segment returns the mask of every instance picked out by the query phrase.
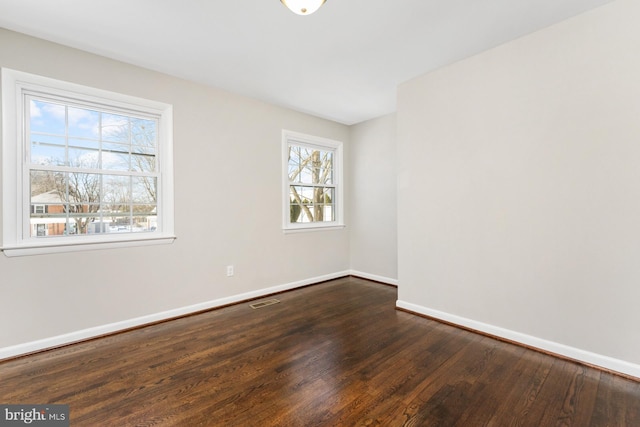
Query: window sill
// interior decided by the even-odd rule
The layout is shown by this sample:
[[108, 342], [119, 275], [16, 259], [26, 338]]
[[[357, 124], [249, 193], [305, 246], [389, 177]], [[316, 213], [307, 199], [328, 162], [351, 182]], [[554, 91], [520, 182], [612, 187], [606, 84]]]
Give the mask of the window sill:
[[327, 231], [344, 229], [346, 226], [343, 224], [339, 225], [314, 226], [284, 228], [283, 231], [284, 234], [289, 234], [307, 232]]
[[42, 242], [42, 244], [30, 243], [18, 246], [5, 246], [0, 248], [6, 257], [15, 257], [59, 253], [85, 251], [93, 250], [143, 246], [167, 244], [171, 244], [177, 238], [174, 236], [153, 236], [155, 237], [122, 239], [106, 241], [66, 242]]

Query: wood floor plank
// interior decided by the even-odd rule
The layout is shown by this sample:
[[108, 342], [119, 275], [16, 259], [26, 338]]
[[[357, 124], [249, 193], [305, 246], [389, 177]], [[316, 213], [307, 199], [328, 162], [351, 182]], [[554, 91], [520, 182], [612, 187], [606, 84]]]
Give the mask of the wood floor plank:
[[396, 310], [397, 289], [351, 276], [276, 295], [280, 303], [255, 310], [244, 303], [0, 363], [0, 403], [69, 403], [72, 426], [424, 426], [640, 426], [640, 383]]
[[491, 427], [507, 426], [516, 427], [527, 425], [531, 408], [535, 403], [540, 390], [546, 379], [550, 370], [549, 366], [554, 358], [550, 356], [535, 352], [525, 351], [519, 361], [513, 369], [514, 375], [503, 382], [499, 390], [493, 390], [494, 398], [501, 403], [492, 413], [487, 425]]
[[477, 365], [481, 369], [474, 379], [470, 379], [471, 387], [468, 393], [470, 402], [462, 408], [462, 412], [454, 425], [465, 426], [473, 424], [482, 425], [487, 425], [492, 417], [501, 405], [505, 395], [509, 394], [517, 381], [518, 373], [516, 368], [526, 350], [518, 347], [505, 348], [487, 338], [487, 344], [494, 344], [485, 351], [485, 357], [482, 364]]

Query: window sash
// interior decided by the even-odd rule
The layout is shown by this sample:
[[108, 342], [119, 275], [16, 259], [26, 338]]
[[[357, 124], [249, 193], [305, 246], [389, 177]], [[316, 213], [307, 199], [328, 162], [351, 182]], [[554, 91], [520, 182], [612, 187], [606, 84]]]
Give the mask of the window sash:
[[[24, 142], [27, 164], [33, 164], [31, 153], [34, 143], [31, 137], [35, 135], [59, 140], [58, 144], [50, 142], [42, 142], [36, 145], [65, 148], [65, 161], [61, 166], [75, 167], [69, 163], [69, 150], [96, 151], [101, 154], [106, 153], [127, 154], [132, 161], [133, 156], [138, 156], [158, 158], [158, 129], [160, 125], [160, 116], [156, 114], [142, 114], [138, 111], [121, 108], [106, 108], [101, 105], [86, 103], [80, 103], [74, 98], [58, 96], [51, 98], [30, 90], [24, 90], [22, 94], [24, 98], [23, 102], [24, 110], [23, 114], [25, 127]], [[65, 110], [64, 125], [64, 133], [52, 133], [39, 131], [31, 129], [32, 106], [37, 102], [48, 104], [54, 103]], [[80, 109], [98, 114], [97, 131], [99, 135], [91, 137], [70, 134], [69, 108]], [[127, 142], [115, 141], [104, 136], [104, 128], [108, 126], [103, 119], [104, 115], [116, 115], [128, 119], [127, 134]], [[152, 143], [144, 145], [133, 143], [133, 131], [131, 127], [131, 119], [145, 122], [153, 122], [155, 129]], [[122, 169], [110, 169], [104, 166], [104, 158], [102, 154], [98, 159], [99, 169], [105, 171], [117, 170], [122, 171]], [[154, 165], [155, 170], [143, 173], [158, 173], [158, 166]], [[152, 152], [145, 152], [144, 148], [148, 148]]]

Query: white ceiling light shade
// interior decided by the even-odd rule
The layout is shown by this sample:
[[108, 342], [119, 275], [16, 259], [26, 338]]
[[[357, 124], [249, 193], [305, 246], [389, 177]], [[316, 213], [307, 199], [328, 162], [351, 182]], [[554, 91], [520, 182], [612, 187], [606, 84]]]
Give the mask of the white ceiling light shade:
[[283, 4], [293, 12], [299, 15], [310, 15], [316, 11], [324, 4], [326, 0], [280, 0]]

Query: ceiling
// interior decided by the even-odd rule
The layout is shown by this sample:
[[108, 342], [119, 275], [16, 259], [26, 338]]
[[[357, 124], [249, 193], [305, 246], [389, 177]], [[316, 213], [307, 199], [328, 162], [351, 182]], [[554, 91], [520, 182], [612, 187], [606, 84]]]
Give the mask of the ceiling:
[[612, 0], [330, 0], [314, 15], [298, 16], [288, 10], [277, 0], [0, 0], [0, 27], [20, 32], [201, 83], [346, 124], [353, 124], [395, 111], [396, 89], [399, 83], [545, 27]]

